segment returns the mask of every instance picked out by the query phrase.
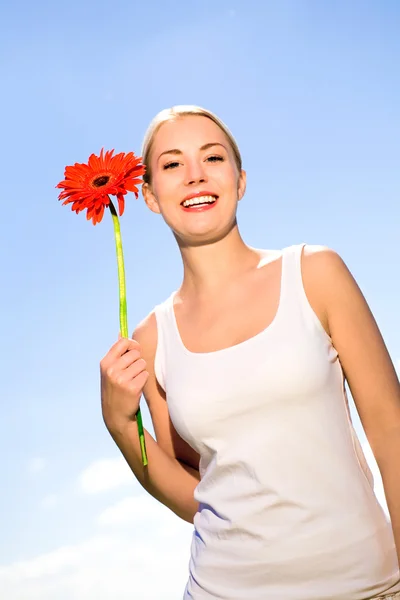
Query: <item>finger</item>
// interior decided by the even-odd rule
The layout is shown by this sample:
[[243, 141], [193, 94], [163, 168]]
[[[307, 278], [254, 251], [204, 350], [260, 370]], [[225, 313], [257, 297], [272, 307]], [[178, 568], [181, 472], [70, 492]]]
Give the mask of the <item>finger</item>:
[[115, 364], [115, 368], [119, 370], [124, 370], [131, 366], [133, 363], [141, 358], [141, 355], [139, 351], [135, 349], [127, 350], [120, 358], [118, 358]]
[[126, 369], [127, 376], [133, 379], [146, 370], [147, 365], [145, 360], [141, 358], [140, 359], [134, 362], [131, 366]]
[[132, 393], [140, 393], [142, 392], [149, 377], [149, 372], [146, 370], [144, 370], [135, 377], [130, 385], [130, 389]]
[[116, 363], [118, 359], [131, 349], [140, 352], [140, 348], [139, 344], [135, 340], [122, 338], [114, 343], [109, 350], [105, 356], [101, 359], [100, 364], [102, 371], [107, 370]]
[[140, 347], [137, 341], [131, 339], [125, 338], [120, 338], [117, 342], [113, 344], [108, 353], [108, 358], [109, 356], [110, 361], [114, 361], [130, 350], [133, 349], [140, 351]]
[[141, 359], [141, 353], [136, 349], [126, 350], [122, 355], [112, 359], [108, 355], [101, 363], [101, 369], [102, 373], [106, 375], [107, 378], [114, 381], [119, 382], [119, 378], [124, 376], [124, 372], [132, 365], [137, 361]]
[[133, 382], [137, 376], [146, 370], [146, 363], [143, 359], [139, 359], [128, 367], [123, 370], [119, 371], [115, 378], [116, 383], [121, 386], [127, 385]]

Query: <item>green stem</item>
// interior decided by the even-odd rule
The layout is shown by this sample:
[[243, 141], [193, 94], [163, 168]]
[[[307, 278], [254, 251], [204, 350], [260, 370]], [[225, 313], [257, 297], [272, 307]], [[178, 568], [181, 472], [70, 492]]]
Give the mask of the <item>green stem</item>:
[[[129, 337], [127, 314], [126, 285], [122, 242], [119, 219], [114, 205], [111, 200], [109, 206], [112, 217], [114, 228], [116, 247], [119, 287], [119, 303], [120, 325], [121, 336], [125, 338]], [[139, 408], [136, 415], [137, 424], [142, 458], [142, 462], [145, 467], [148, 464], [142, 418], [140, 408]]]

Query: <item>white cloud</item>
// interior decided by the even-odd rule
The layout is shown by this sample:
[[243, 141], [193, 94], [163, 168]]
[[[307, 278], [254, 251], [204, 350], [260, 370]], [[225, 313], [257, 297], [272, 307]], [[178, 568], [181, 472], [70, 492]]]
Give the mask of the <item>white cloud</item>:
[[128, 497], [107, 508], [98, 516], [97, 520], [98, 526], [110, 528], [115, 531], [120, 527], [124, 528], [131, 527], [137, 532], [146, 536], [149, 527], [157, 532], [162, 537], [174, 536], [178, 534], [187, 535], [187, 531], [193, 528], [176, 516], [173, 512], [166, 508], [147, 493], [141, 493], [135, 496]]
[[123, 457], [119, 457], [114, 459], [106, 459], [95, 461], [82, 472], [79, 477], [79, 484], [81, 491], [88, 494], [92, 494], [101, 492], [116, 488], [125, 485], [135, 485], [136, 480], [132, 472]]
[[44, 459], [40, 457], [34, 457], [29, 461], [28, 466], [28, 471], [32, 474], [36, 474], [41, 472], [45, 469], [46, 463], [45, 459]]
[[98, 523], [101, 525], [134, 525], [140, 522], [144, 519], [148, 520], [154, 523], [155, 520], [165, 522], [167, 522], [170, 514], [174, 518], [173, 514], [160, 503], [149, 495], [140, 494], [136, 496], [125, 498], [114, 505], [104, 510], [98, 517]]
[[0, 587], [3, 597], [12, 600], [86, 600], [93, 597], [97, 600], [131, 600], [135, 598], [142, 600], [176, 600], [182, 597], [187, 577], [192, 527], [181, 520], [147, 494], [143, 494], [122, 500], [102, 513], [97, 520], [101, 525], [100, 533], [78, 544], [62, 547], [32, 559], [0, 567]]

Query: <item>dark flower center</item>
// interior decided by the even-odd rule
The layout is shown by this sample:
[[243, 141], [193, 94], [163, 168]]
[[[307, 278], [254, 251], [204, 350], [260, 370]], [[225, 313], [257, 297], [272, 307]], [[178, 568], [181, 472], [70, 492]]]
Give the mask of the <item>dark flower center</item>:
[[109, 182], [110, 178], [111, 177], [107, 175], [103, 175], [94, 179], [92, 183], [94, 187], [101, 187], [105, 185]]

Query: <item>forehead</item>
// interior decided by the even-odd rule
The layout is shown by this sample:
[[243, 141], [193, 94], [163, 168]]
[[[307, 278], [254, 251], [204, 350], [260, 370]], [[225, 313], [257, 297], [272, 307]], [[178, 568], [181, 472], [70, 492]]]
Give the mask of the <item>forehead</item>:
[[154, 146], [162, 151], [166, 145], [172, 148], [182, 148], [194, 145], [198, 147], [209, 142], [218, 142], [226, 144], [227, 139], [225, 134], [217, 124], [206, 116], [189, 115], [180, 117], [162, 124], [156, 134], [154, 140]]

